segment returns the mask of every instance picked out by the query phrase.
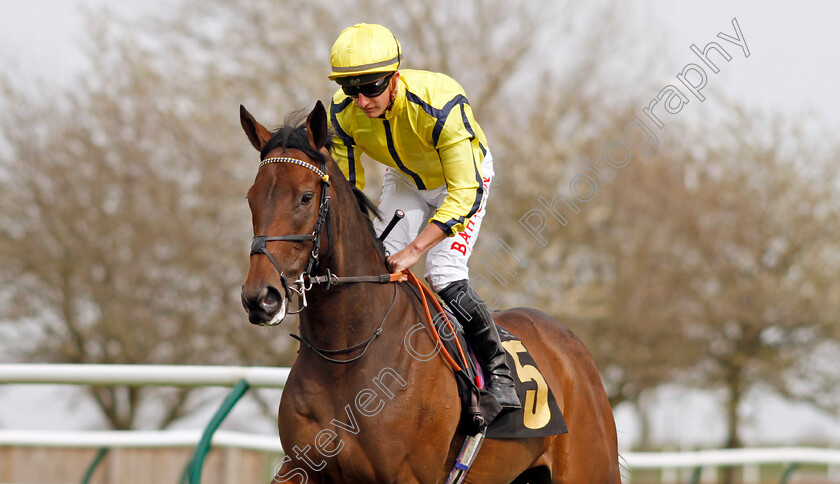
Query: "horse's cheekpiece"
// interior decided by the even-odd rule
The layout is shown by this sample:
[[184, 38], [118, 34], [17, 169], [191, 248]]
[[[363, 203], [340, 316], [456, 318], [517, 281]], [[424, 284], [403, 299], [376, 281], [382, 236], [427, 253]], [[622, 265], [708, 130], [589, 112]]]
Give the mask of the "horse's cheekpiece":
[[[506, 361], [514, 379], [517, 394], [523, 406], [519, 409], [503, 412], [493, 396], [484, 390], [485, 375], [476, 373], [481, 367], [465, 339], [461, 324], [456, 324], [457, 336], [462, 346], [469, 351], [470, 367], [455, 374], [462, 406], [464, 422], [472, 435], [480, 431], [487, 424], [486, 437], [498, 439], [542, 437], [567, 433], [565, 420], [557, 404], [555, 397], [532, 357], [520, 339], [503, 327], [497, 324], [502, 345], [506, 352]], [[442, 340], [450, 353], [454, 353], [454, 338]], [[452, 322], [457, 320], [448, 310], [447, 315]]]

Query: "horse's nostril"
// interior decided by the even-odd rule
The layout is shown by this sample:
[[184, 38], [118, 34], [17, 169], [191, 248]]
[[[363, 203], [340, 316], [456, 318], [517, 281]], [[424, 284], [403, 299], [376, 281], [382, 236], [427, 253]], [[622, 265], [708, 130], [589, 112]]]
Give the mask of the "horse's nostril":
[[280, 292], [274, 286], [268, 286], [261, 291], [259, 301], [259, 305], [262, 310], [268, 314], [272, 314], [277, 311], [280, 306], [281, 300]]
[[282, 296], [279, 290], [272, 286], [265, 286], [256, 293], [252, 293], [248, 292], [243, 288], [241, 300], [244, 308], [251, 316], [260, 320], [271, 317], [281, 308], [283, 301]]

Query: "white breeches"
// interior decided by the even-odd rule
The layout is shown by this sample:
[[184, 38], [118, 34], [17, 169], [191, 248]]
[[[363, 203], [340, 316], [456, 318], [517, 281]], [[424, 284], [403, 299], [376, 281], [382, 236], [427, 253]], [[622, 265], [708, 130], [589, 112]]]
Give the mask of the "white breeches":
[[[384, 229], [397, 209], [404, 210], [405, 216], [393, 229], [384, 242], [388, 254], [394, 254], [408, 245], [426, 225], [448, 194], [447, 186], [424, 190], [418, 190], [409, 177], [396, 169], [387, 168], [383, 178], [382, 193], [378, 204], [384, 220], [374, 220], [374, 228], [378, 236]], [[464, 231], [445, 239], [430, 249], [426, 256], [425, 278], [435, 292], [440, 291], [452, 282], [469, 278], [467, 263], [477, 239], [490, 193], [490, 186], [494, 173], [492, 156], [488, 150], [482, 164], [482, 175], [484, 195], [478, 210], [469, 220]]]

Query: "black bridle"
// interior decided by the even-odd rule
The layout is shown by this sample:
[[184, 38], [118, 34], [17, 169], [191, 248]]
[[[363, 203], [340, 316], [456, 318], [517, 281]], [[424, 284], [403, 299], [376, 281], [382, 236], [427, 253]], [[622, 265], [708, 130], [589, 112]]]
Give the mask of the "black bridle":
[[286, 157], [271, 157], [263, 160], [258, 167], [271, 163], [292, 163], [306, 168], [316, 173], [321, 179], [321, 192], [319, 209], [314, 231], [310, 234], [271, 236], [263, 235], [254, 236], [251, 246], [250, 255], [261, 254], [266, 255], [277, 271], [281, 279], [287, 300], [291, 300], [292, 287], [287, 281], [284, 273], [275, 259], [266, 248], [267, 242], [276, 241], [293, 242], [297, 243], [312, 241], [313, 245], [311, 252], [304, 269], [299, 279], [293, 283], [302, 287], [294, 290], [302, 297], [302, 305], [298, 312], [305, 307], [305, 291], [311, 288], [312, 283], [311, 276], [317, 267], [320, 255], [320, 239], [325, 223], [328, 228], [327, 241], [331, 244], [331, 228], [329, 223], [330, 209], [330, 197], [329, 193], [330, 183], [326, 165], [326, 161], [322, 161], [320, 169], [308, 163], [298, 159]]
[[[253, 237], [250, 254], [265, 254], [276, 269], [281, 279], [287, 300], [291, 300], [291, 295], [293, 291], [300, 296], [299, 309], [289, 314], [299, 313], [307, 307], [306, 292], [316, 284], [324, 284], [328, 287], [342, 283], [376, 283], [383, 284], [396, 282], [400, 279], [388, 273], [374, 276], [356, 276], [338, 277], [327, 269], [325, 275], [319, 276], [313, 275], [319, 261], [320, 236], [326, 223], [327, 229], [327, 240], [331, 249], [332, 239], [330, 220], [330, 197], [329, 193], [330, 183], [325, 160], [320, 169], [299, 159], [284, 157], [265, 158], [260, 164], [260, 168], [269, 163], [290, 163], [302, 166], [314, 172], [320, 177], [322, 184], [319, 210], [314, 230], [311, 234], [287, 235], [276, 236], [260, 235]], [[267, 243], [273, 241], [296, 242], [296, 243], [312, 241], [313, 247], [305, 267], [299, 279], [289, 284], [279, 264], [267, 249]], [[363, 342], [343, 349], [331, 350], [317, 348], [304, 337], [292, 334], [294, 338], [299, 340], [320, 357], [330, 362], [344, 364], [353, 362], [363, 357], [371, 343], [382, 333], [384, 324], [394, 307], [397, 296], [396, 285], [391, 303], [377, 329]], [[361, 350], [360, 354], [352, 358], [344, 360], [335, 359], [330, 356], [352, 352]], [[396, 222], [392, 222], [383, 234], [383, 238]], [[395, 220], [402, 218], [401, 212]]]

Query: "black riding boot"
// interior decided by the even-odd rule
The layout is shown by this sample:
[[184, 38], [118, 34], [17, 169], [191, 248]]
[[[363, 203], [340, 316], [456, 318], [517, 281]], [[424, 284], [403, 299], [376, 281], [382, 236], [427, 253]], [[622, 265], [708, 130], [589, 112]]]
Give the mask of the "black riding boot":
[[448, 306], [464, 324], [465, 332], [477, 355], [484, 363], [486, 372], [489, 380], [486, 390], [495, 397], [502, 407], [511, 409], [520, 408], [521, 404], [515, 390], [514, 381], [505, 360], [505, 351], [502, 346], [498, 331], [489, 311], [483, 301], [469, 286], [467, 280], [461, 280], [452, 283], [438, 293]]

